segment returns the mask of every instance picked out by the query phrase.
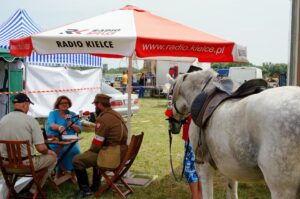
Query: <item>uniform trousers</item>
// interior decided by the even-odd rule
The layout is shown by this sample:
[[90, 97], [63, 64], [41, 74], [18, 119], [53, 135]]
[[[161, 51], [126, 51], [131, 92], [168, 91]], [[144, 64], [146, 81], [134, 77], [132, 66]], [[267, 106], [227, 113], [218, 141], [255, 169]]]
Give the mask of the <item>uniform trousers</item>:
[[97, 167], [97, 161], [98, 153], [97, 153], [90, 151], [86, 151], [85, 153], [79, 154], [75, 156], [74, 157], [72, 162], [75, 169], [79, 170], [83, 170], [87, 168], [93, 167]]

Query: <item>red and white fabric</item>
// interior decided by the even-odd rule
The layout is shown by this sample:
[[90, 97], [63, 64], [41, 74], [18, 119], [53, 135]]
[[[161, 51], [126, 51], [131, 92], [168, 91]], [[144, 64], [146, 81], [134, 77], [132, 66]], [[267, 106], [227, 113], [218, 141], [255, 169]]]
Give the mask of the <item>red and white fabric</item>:
[[211, 35], [172, 21], [155, 15], [145, 10], [130, 5], [117, 10], [113, 11], [85, 20], [74, 23], [58, 28], [35, 34], [29, 37], [15, 39], [10, 41], [11, 55], [18, 56], [29, 56], [33, 50], [40, 54], [69, 53], [87, 53], [104, 57], [127, 57], [135, 55], [140, 58], [165, 58], [180, 57], [184, 58], [189, 57], [198, 58], [198, 62], [223, 62], [246, 61], [246, 48], [238, 46], [234, 43]]
[[96, 136], [93, 138], [92, 144], [97, 145], [102, 145], [105, 139], [104, 137], [98, 135], [94, 135]]

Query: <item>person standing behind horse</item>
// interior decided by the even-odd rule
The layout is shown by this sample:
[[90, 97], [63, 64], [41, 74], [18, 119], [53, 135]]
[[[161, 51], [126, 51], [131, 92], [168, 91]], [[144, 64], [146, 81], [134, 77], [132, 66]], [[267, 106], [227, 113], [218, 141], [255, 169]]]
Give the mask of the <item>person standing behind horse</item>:
[[[91, 188], [90, 190], [88, 177], [86, 169], [92, 167], [97, 167], [98, 154], [101, 150], [105, 150], [110, 146], [120, 146], [120, 160], [124, 157], [127, 150], [127, 143], [128, 131], [124, 121], [119, 113], [118, 113], [111, 108], [110, 101], [110, 97], [104, 94], [97, 94], [93, 102], [96, 108], [101, 111], [100, 115], [97, 117], [95, 127], [95, 136], [93, 139], [89, 150], [81, 154], [76, 155], [72, 161], [74, 166], [77, 178], [80, 191], [74, 196], [79, 197], [84, 197], [92, 195]], [[93, 183], [94, 185], [94, 178]]]
[[[47, 125], [47, 134], [52, 135], [58, 137], [62, 135], [60, 134], [74, 135], [81, 132], [82, 127], [80, 122], [77, 117], [71, 118], [76, 115], [76, 114], [68, 109], [72, 106], [71, 100], [66, 96], [59, 96], [56, 100], [54, 104], [54, 110], [49, 113]], [[74, 156], [80, 153], [79, 143], [76, 143], [66, 155], [61, 162], [66, 170], [73, 172], [74, 169], [72, 164], [72, 160]], [[56, 177], [60, 177], [62, 175], [59, 165], [56, 169]], [[61, 151], [58, 155], [60, 157], [70, 145], [66, 145]], [[56, 151], [59, 146], [54, 144], [49, 146], [52, 150]]]
[[127, 71], [125, 72], [124, 70], [122, 77], [122, 83], [121, 87], [123, 88], [121, 88], [122, 90], [123, 95], [126, 91], [128, 82], [128, 72]]
[[[6, 140], [13, 140], [20, 141], [29, 140], [31, 149], [33, 164], [35, 169], [38, 170], [48, 167], [48, 172], [44, 176], [41, 182], [40, 182], [42, 187], [46, 180], [51, 173], [55, 167], [56, 163], [56, 153], [53, 151], [48, 149], [47, 145], [44, 142], [44, 138], [40, 127], [38, 122], [32, 117], [27, 115], [29, 108], [30, 104], [33, 104], [29, 98], [26, 94], [20, 93], [15, 96], [13, 100], [14, 110], [15, 111], [11, 112], [3, 117], [0, 122], [0, 135], [1, 139]], [[21, 155], [24, 162], [28, 162], [28, 156], [26, 148], [21, 148]], [[8, 158], [5, 146], [1, 145], [0, 150], [2, 158]], [[37, 185], [33, 184], [30, 190], [31, 194], [37, 194], [36, 186]], [[41, 155], [34, 155], [35, 148]]]
[[200, 181], [196, 171], [195, 164], [195, 155], [193, 151], [192, 145], [190, 144], [189, 137], [189, 128], [192, 118], [193, 117], [189, 116], [186, 122], [183, 126], [182, 133], [182, 138], [185, 142], [185, 154], [183, 163], [184, 165], [184, 174], [186, 179], [189, 184], [192, 196], [192, 199], [202, 199], [202, 189]]

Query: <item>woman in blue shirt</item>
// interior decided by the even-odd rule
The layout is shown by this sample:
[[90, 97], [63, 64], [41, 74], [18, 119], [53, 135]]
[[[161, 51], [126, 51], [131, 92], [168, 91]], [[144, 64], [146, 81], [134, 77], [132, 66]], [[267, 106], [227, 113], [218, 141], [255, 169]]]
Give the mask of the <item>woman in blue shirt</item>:
[[[72, 105], [72, 103], [70, 99], [66, 96], [59, 96], [56, 101], [54, 105], [54, 110], [49, 113], [47, 125], [47, 134], [50, 135], [58, 137], [62, 134], [73, 135], [77, 133], [81, 132], [82, 127], [80, 121], [76, 118], [71, 116], [75, 116], [75, 113], [68, 110]], [[77, 142], [63, 159], [62, 163], [66, 171], [73, 171], [73, 169], [72, 160], [75, 155], [80, 154], [80, 150], [79, 145]], [[67, 144], [61, 151], [58, 155], [58, 157], [60, 157], [68, 147], [68, 145]], [[59, 146], [60, 145], [54, 145], [54, 144], [49, 147], [54, 151], [56, 151]], [[61, 174], [61, 170], [58, 166], [56, 169], [58, 178]], [[72, 122], [74, 122], [74, 123], [71, 127]]]

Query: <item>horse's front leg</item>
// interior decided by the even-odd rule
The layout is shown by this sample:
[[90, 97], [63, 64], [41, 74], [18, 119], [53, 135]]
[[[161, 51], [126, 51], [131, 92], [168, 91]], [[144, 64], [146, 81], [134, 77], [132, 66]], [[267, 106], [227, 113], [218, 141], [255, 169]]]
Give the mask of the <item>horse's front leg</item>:
[[203, 164], [195, 164], [197, 171], [199, 177], [201, 181], [202, 191], [202, 193], [203, 199], [213, 199], [213, 180], [214, 170], [210, 165], [209, 163], [205, 163]]
[[[202, 189], [202, 193], [203, 199], [213, 199], [213, 180], [214, 170], [209, 163], [199, 164], [194, 163], [197, 170], [197, 173], [201, 182]], [[189, 132], [189, 138], [193, 149], [195, 154], [196, 154], [195, 149], [197, 149], [199, 142], [199, 136], [200, 128], [192, 121], [190, 125]]]
[[238, 187], [238, 182], [230, 179], [227, 179], [227, 195], [226, 193], [227, 199], [238, 199], [238, 195], [237, 191]]

